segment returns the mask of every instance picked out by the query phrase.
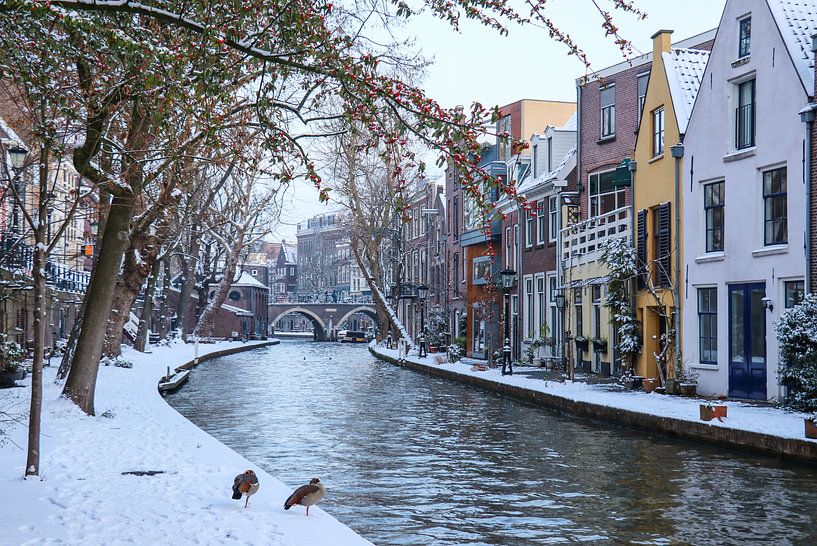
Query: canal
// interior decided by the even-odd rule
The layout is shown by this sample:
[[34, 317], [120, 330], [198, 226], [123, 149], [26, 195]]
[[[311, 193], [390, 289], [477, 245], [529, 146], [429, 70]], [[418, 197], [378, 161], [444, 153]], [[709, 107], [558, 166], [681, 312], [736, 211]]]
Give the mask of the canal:
[[595, 544], [817, 544], [817, 468], [690, 443], [561, 415], [452, 382], [400, 368], [373, 358], [363, 346], [285, 340], [280, 345], [212, 360], [196, 370], [187, 385], [167, 400], [198, 426], [293, 487], [319, 476], [329, 492], [321, 507], [377, 545], [518, 545], [584, 541]]

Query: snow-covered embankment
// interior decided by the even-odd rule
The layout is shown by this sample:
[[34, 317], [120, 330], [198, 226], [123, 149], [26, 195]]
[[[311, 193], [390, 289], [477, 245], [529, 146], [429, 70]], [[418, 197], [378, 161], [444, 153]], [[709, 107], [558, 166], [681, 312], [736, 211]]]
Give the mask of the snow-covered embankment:
[[[323, 511], [311, 509], [309, 518], [298, 508], [284, 512], [282, 504], [292, 490], [198, 428], [165, 403], [157, 391], [157, 383], [169, 365], [172, 369], [193, 359], [193, 345], [152, 348], [152, 355], [129, 351], [123, 356], [134, 363], [133, 368], [101, 367], [96, 392], [96, 417], [85, 416], [76, 406], [59, 396], [60, 388], [53, 383], [55, 368], [46, 368], [42, 436], [42, 480], [22, 480], [27, 430], [24, 416], [15, 426], [3, 425], [10, 438], [0, 449], [0, 544], [39, 544], [48, 543], [93, 545], [136, 544], [181, 544], [348, 545], [371, 544]], [[258, 474], [261, 487], [247, 508], [230, 498], [233, 476], [251, 467]], [[28, 410], [30, 388], [0, 390], [0, 411], [19, 416]], [[200, 346], [200, 355], [243, 345], [225, 342]], [[153, 475], [122, 474], [154, 471]]]

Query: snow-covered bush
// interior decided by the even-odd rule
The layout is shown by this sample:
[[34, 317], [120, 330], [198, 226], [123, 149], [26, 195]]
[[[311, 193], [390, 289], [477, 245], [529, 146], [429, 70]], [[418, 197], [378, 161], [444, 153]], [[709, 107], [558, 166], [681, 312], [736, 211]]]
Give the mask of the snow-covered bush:
[[105, 357], [101, 359], [100, 363], [104, 366], [114, 366], [124, 368], [133, 368], [133, 363], [126, 359], [121, 356], [115, 357]]
[[448, 346], [447, 351], [449, 358], [451, 362], [455, 362], [459, 361], [462, 357], [464, 353], [460, 345], [456, 344], [452, 344]]
[[638, 271], [634, 249], [626, 238], [614, 238], [602, 241], [598, 246], [602, 253], [601, 260], [609, 269], [607, 288], [607, 294], [604, 304], [611, 312], [612, 320], [618, 335], [618, 352], [620, 356], [620, 363], [625, 370], [630, 368], [633, 356], [639, 352], [641, 345], [640, 326], [634, 315], [631, 305], [630, 283], [636, 278]]
[[782, 313], [775, 326], [781, 357], [778, 373], [778, 380], [780, 384], [787, 387], [789, 395], [783, 404], [795, 410], [817, 413], [817, 295], [809, 294], [798, 304]]
[[16, 342], [8, 340], [2, 335], [0, 343], [0, 371], [16, 372], [20, 363], [27, 357], [26, 351]]

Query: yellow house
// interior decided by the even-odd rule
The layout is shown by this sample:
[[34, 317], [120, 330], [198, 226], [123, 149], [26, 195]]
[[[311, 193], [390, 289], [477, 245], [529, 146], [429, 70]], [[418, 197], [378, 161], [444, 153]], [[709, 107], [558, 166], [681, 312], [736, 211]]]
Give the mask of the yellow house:
[[[636, 315], [642, 326], [642, 349], [636, 360], [637, 374], [647, 377], [659, 377], [656, 354], [664, 360], [669, 377], [674, 377], [674, 370], [681, 365], [682, 355], [675, 348], [681, 346], [680, 311], [684, 298], [682, 217], [683, 173], [683, 138], [710, 52], [702, 50], [671, 48], [671, 30], [662, 30], [653, 35], [653, 60], [646, 94], [640, 107], [641, 117], [634, 155], [637, 166], [633, 181], [636, 256], [643, 272], [637, 280]], [[678, 336], [671, 335], [677, 330]]]

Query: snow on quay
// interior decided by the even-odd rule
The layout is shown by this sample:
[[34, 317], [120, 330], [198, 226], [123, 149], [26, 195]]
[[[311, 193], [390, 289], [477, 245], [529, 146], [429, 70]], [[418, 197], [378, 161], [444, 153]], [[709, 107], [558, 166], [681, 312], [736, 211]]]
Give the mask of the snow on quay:
[[[96, 417], [87, 416], [60, 395], [60, 387], [53, 383], [56, 368], [46, 368], [41, 448], [42, 479], [22, 480], [27, 432], [25, 414], [28, 409], [30, 388], [0, 389], [0, 411], [21, 416], [19, 424], [6, 431], [11, 441], [0, 447], [0, 545], [68, 544], [97, 545], [139, 544], [152, 545], [216, 544], [301, 545], [307, 546], [371, 544], [322, 510], [314, 508], [306, 518], [303, 509], [283, 510], [283, 503], [297, 484], [285, 485], [198, 428], [174, 410], [158, 395], [157, 384], [169, 365], [172, 369], [193, 359], [194, 346], [179, 344], [169, 347], [152, 347], [152, 354], [141, 354], [128, 349], [123, 356], [134, 363], [133, 368], [101, 367], [96, 392]], [[250, 499], [248, 508], [230, 498], [233, 477], [247, 469], [253, 469], [260, 479], [260, 491]], [[243, 345], [233, 341], [199, 346], [201, 355]], [[156, 471], [162, 473], [142, 476], [122, 473]], [[309, 468], [303, 468], [304, 483], [312, 476]], [[332, 494], [329, 482], [327, 496]]]
[[[700, 418], [700, 405], [708, 400], [665, 395], [654, 392], [631, 391], [612, 388], [608, 385], [592, 385], [580, 382], [568, 382], [547, 381], [517, 373], [511, 376], [502, 376], [500, 367], [482, 371], [474, 370], [471, 362], [463, 362], [438, 364], [434, 361], [438, 354], [430, 354], [425, 358], [420, 358], [413, 354], [406, 359], [416, 365], [431, 368], [441, 368], [452, 374], [477, 377], [487, 382], [517, 387], [530, 391], [535, 391], [572, 401], [679, 421], [744, 432], [756, 433], [786, 440], [795, 440], [817, 445], [817, 440], [806, 439], [804, 435], [804, 413], [790, 412], [774, 407], [728, 400], [716, 403], [728, 405], [728, 417], [722, 422], [715, 420], [704, 423]], [[396, 360], [399, 351], [371, 344], [370, 348], [375, 355], [380, 355]], [[515, 372], [521, 372], [534, 369], [515, 366]]]

